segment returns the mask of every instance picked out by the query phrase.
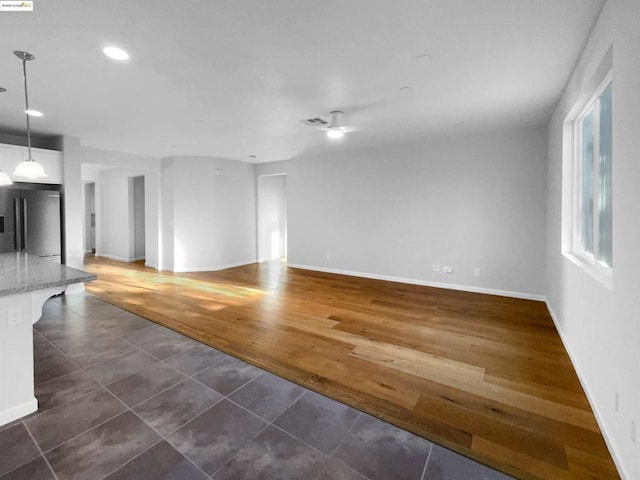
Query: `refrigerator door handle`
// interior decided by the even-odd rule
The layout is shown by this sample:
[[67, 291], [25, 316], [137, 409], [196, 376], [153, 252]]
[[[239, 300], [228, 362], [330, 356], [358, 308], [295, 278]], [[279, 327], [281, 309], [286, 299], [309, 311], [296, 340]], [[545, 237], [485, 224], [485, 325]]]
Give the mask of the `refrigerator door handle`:
[[20, 233], [21, 227], [20, 220], [19, 199], [14, 197], [14, 206], [13, 204], [14, 210], [14, 249], [19, 252], [21, 245], [21, 237]]
[[27, 246], [27, 199], [23, 197], [22, 202], [22, 250], [26, 252]]

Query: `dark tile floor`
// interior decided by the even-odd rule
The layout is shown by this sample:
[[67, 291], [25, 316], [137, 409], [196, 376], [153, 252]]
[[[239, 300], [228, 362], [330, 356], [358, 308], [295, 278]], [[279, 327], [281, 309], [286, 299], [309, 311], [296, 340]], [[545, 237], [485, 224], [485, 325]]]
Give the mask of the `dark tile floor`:
[[34, 415], [0, 427], [0, 480], [148, 480], [251, 479], [384, 480], [501, 480], [511, 478], [384, 422], [308, 390], [86, 294], [50, 299], [45, 305], [43, 317], [34, 328], [36, 394], [40, 408]]

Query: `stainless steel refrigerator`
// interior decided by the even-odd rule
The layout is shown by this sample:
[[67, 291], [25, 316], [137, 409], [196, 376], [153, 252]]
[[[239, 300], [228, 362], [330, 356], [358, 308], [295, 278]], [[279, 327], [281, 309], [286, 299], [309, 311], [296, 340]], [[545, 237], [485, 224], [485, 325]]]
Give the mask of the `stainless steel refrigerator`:
[[59, 263], [61, 259], [62, 243], [61, 216], [61, 192], [44, 185], [23, 185], [15, 184], [10, 186], [0, 187], [0, 252], [13, 252], [20, 251], [46, 258]]

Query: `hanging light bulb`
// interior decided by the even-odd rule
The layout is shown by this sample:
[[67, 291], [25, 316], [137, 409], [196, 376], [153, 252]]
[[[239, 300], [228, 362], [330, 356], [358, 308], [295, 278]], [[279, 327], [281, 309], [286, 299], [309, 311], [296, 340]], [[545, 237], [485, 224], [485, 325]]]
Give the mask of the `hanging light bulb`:
[[344, 136], [344, 132], [342, 127], [338, 126], [330, 126], [328, 132], [327, 131], [327, 136], [332, 139], [338, 139], [343, 137]]
[[[28, 154], [27, 159], [20, 163], [19, 163], [14, 172], [14, 175], [32, 179], [43, 178], [48, 176], [41, 165], [33, 160], [31, 153], [31, 140], [30, 121], [29, 114], [26, 114], [27, 126]], [[21, 51], [14, 51], [15, 55], [22, 60], [25, 91], [25, 111], [29, 111], [27, 81], [26, 62], [35, 59], [35, 56], [27, 52]]]
[[341, 124], [341, 119], [344, 112], [338, 111], [330, 111], [331, 117], [331, 122], [328, 128], [327, 137], [334, 139], [338, 139], [344, 137], [344, 130]]

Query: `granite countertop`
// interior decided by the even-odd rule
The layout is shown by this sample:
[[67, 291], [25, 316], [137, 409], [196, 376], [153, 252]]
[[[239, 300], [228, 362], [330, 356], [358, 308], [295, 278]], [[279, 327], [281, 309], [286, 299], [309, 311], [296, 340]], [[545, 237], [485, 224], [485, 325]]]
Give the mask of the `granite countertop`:
[[97, 275], [49, 261], [34, 255], [16, 252], [17, 253], [0, 253], [0, 296], [19, 294], [48, 288], [95, 280]]

